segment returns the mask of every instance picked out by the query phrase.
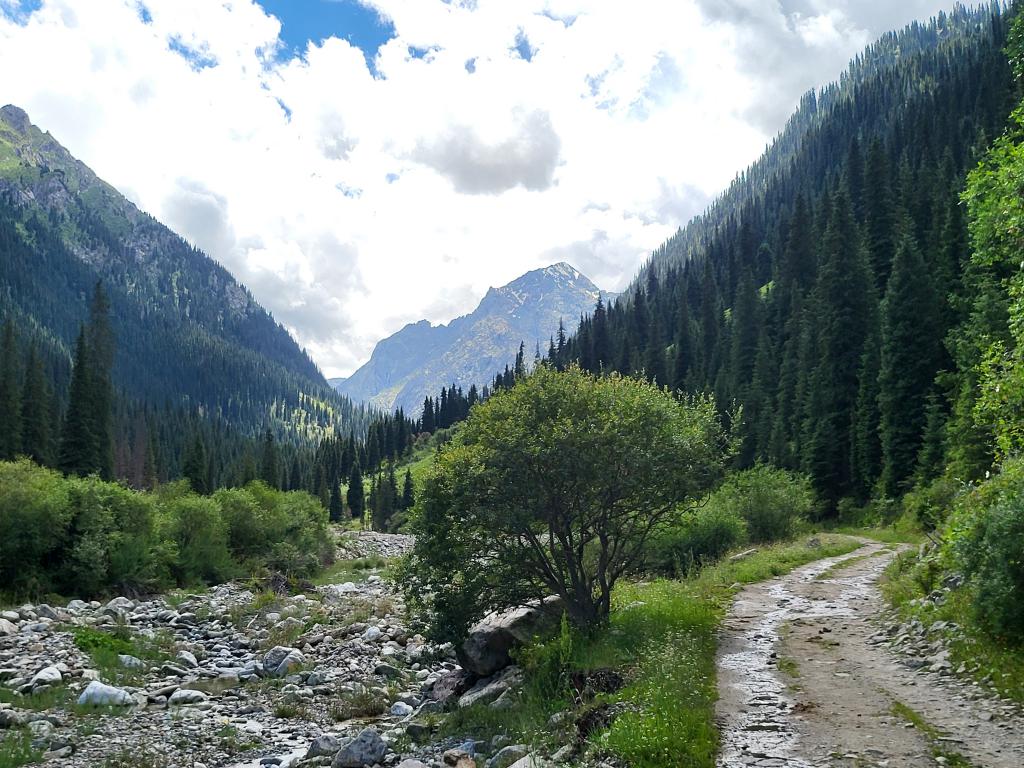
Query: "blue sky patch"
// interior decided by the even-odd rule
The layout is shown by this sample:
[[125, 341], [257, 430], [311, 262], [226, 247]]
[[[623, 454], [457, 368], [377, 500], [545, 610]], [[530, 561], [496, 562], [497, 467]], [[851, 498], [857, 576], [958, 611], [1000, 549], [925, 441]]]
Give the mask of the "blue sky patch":
[[520, 29], [516, 37], [513, 49], [518, 52], [519, 56], [525, 61], [530, 62], [536, 51], [532, 46], [524, 31]]
[[259, 0], [264, 10], [273, 15], [281, 22], [281, 37], [287, 54], [292, 56], [304, 53], [309, 42], [319, 44], [331, 37], [344, 39], [362, 51], [370, 71], [376, 75], [374, 60], [380, 47], [395, 36], [395, 29], [391, 21], [381, 17], [377, 11], [355, 0]]
[[204, 51], [191, 48], [183, 43], [180, 37], [176, 36], [168, 39], [168, 45], [170, 49], [183, 57], [195, 71], [213, 67], [217, 65], [217, 59]]
[[476, 58], [473, 58], [466, 61], [464, 66], [467, 72], [471, 74], [476, 73]]
[[142, 2], [137, 2], [137, 12], [141, 21], [146, 24], [150, 24], [152, 21], [152, 16], [147, 6]]
[[25, 25], [32, 13], [40, 9], [43, 0], [15, 0], [11, 2], [0, 3], [0, 14], [20, 25]]

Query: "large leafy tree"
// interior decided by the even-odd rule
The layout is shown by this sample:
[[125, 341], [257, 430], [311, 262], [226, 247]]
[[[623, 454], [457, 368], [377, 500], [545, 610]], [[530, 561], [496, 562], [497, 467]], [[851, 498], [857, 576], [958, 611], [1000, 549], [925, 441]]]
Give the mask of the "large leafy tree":
[[475, 408], [451, 442], [442, 450], [421, 491], [413, 526], [418, 540], [404, 580], [411, 598], [431, 615], [440, 634], [456, 639], [471, 622], [490, 611], [557, 594], [572, 622], [584, 628], [607, 619], [615, 583], [642, 559], [647, 539], [662, 525], [696, 502], [720, 475], [729, 453], [726, 436], [714, 406], [708, 399], [681, 400], [647, 382], [618, 376], [596, 378], [574, 367], [562, 373], [544, 366], [524, 381]]

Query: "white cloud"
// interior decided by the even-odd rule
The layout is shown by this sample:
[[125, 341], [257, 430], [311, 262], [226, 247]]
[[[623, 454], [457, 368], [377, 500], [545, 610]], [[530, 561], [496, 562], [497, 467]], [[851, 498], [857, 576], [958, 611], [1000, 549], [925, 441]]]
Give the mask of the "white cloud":
[[[849, 0], [517, 0], [364, 0], [394, 24], [396, 36], [379, 50], [374, 78], [360, 49], [333, 37], [291, 59], [283, 53], [279, 22], [251, 0], [144, 0], [92, 0], [46, 0], [28, 20], [0, 18], [0, 69], [13, 75], [0, 84], [0, 102], [17, 104], [107, 180], [229, 267], [314, 355], [328, 374], [348, 374], [367, 357], [377, 339], [422, 316], [438, 322], [469, 310], [486, 289], [558, 259], [568, 258], [608, 290], [621, 289], [650, 251], [699, 210], [761, 151], [806, 89], [833, 79], [863, 44], [887, 28], [939, 10], [936, 0], [853, 2]], [[529, 61], [514, 48], [528, 40]]]

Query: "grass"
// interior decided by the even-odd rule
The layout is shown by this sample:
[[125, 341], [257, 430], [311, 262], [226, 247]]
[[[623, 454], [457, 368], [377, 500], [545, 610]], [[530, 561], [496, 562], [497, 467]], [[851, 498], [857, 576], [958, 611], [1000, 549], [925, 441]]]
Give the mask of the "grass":
[[[808, 539], [764, 548], [740, 562], [723, 561], [684, 581], [659, 580], [622, 583], [616, 588], [612, 615], [608, 626], [589, 637], [564, 629], [558, 638], [526, 650], [519, 660], [527, 672], [526, 683], [514, 707], [499, 712], [482, 705], [456, 711], [442, 727], [442, 734], [485, 738], [499, 731], [536, 747], [566, 743], [547, 724], [554, 713], [582, 705], [581, 712], [591, 711], [598, 725], [590, 735], [586, 749], [592, 753], [610, 756], [635, 768], [658, 768], [683, 765], [704, 768], [714, 766], [718, 743], [713, 714], [717, 690], [715, 674], [716, 632], [738, 586], [781, 575], [814, 560], [849, 553], [861, 545], [855, 539], [819, 533], [817, 546], [809, 546]], [[597, 694], [589, 703], [576, 700], [567, 681], [575, 674], [610, 668], [617, 670], [625, 677], [625, 686], [618, 691]], [[625, 711], [609, 725], [601, 722], [600, 711], [611, 704]]]
[[72, 701], [71, 693], [64, 685], [45, 689], [35, 693], [23, 695], [7, 688], [0, 687], [0, 703], [12, 704], [20, 709], [39, 712], [66, 706]]
[[840, 572], [856, 564], [875, 556], [877, 555], [861, 555], [849, 558], [834, 564], [819, 574], [816, 578], [818, 580], [826, 580], [833, 577]]
[[958, 628], [946, 637], [952, 665], [956, 669], [963, 665], [966, 675], [980, 684], [1013, 701], [1024, 705], [1024, 648], [1002, 642], [981, 630], [974, 621], [974, 599], [970, 588], [960, 588], [948, 594], [945, 602], [941, 606], [931, 602], [914, 602], [930, 593], [935, 587], [933, 570], [919, 565], [915, 555], [906, 553], [897, 557], [887, 571], [882, 586], [883, 594], [904, 621], [918, 619], [926, 628], [939, 621], [954, 622]]
[[843, 535], [867, 538], [884, 543], [893, 544], [909, 544], [918, 545], [927, 540], [927, 536], [918, 530], [910, 529], [901, 525], [895, 526], [871, 527], [841, 526], [828, 529], [833, 533]]
[[159, 634], [152, 638], [131, 634], [127, 627], [119, 627], [114, 633], [89, 627], [75, 627], [70, 630], [74, 638], [75, 645], [81, 650], [89, 654], [93, 665], [104, 681], [117, 685], [138, 684], [142, 681], [142, 671], [126, 668], [120, 662], [119, 655], [130, 655], [149, 663], [162, 663], [170, 659], [174, 643], [173, 639], [169, 633]]
[[9, 732], [0, 741], [0, 768], [19, 768], [23, 766], [41, 762], [43, 752], [32, 747], [30, 732], [26, 729], [18, 729]]
[[330, 706], [329, 715], [334, 721], [343, 722], [354, 719], [380, 716], [388, 711], [388, 701], [378, 693], [367, 690], [360, 692], [345, 694]]
[[933, 756], [937, 758], [943, 758], [948, 768], [972, 768], [972, 764], [959, 753], [949, 749], [941, 739], [944, 738], [944, 734], [925, 720], [919, 713], [903, 703], [896, 701], [892, 707], [892, 713], [898, 717], [913, 725], [915, 729], [922, 733], [929, 742]]
[[379, 556], [360, 558], [352, 560], [341, 560], [326, 568], [316, 575], [312, 580], [314, 584], [320, 586], [330, 584], [365, 581], [368, 576], [385, 571], [389, 565], [389, 561]]

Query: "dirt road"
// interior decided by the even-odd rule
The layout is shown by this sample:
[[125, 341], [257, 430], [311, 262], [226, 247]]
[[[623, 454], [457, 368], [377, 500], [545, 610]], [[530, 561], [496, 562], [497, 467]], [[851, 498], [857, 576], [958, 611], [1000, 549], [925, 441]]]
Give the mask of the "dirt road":
[[820, 766], [876, 766], [889, 768], [970, 765], [976, 768], [1021, 768], [1024, 764], [1024, 721], [1008, 715], [977, 686], [911, 666], [913, 662], [880, 644], [877, 617], [883, 605], [876, 583], [895, 552], [881, 544], [869, 543], [850, 555], [818, 561], [785, 576], [747, 587], [738, 594], [722, 630], [718, 661], [720, 699], [717, 712], [722, 738], [720, 767], [805, 768]]

